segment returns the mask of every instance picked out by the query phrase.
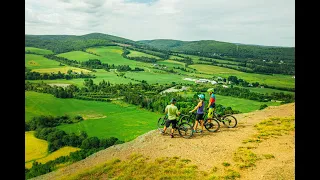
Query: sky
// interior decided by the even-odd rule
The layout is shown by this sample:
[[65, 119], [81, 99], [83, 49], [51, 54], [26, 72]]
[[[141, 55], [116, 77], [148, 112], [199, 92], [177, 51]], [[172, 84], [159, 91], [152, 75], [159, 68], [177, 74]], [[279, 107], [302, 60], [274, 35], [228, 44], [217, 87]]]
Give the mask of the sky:
[[103, 33], [121, 37], [133, 40], [172, 39], [186, 41], [209, 40], [214, 40], [226, 42], [274, 46], [295, 47], [295, 0], [46, 0], [42, 1], [36, 0], [25, 0], [25, 33], [37, 35], [83, 35], [91, 33]]

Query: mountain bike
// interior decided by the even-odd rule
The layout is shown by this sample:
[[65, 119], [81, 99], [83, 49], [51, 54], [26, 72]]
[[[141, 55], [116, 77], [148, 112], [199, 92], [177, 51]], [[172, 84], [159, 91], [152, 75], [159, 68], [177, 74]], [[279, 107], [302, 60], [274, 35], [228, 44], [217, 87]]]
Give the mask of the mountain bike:
[[[180, 114], [177, 121], [177, 126], [176, 126], [180, 136], [184, 137], [182, 138], [187, 138], [187, 139], [192, 137], [193, 135], [193, 125], [188, 122], [184, 122], [183, 123], [182, 118], [187, 115], [181, 114]], [[168, 116], [167, 114], [162, 117], [159, 118], [157, 123], [157, 127], [160, 132], [162, 132], [161, 131], [165, 125], [166, 120], [168, 120]]]
[[[233, 128], [237, 126], [237, 119], [231, 114], [220, 115], [220, 114], [215, 111], [214, 111], [212, 120], [213, 119], [214, 119], [220, 122], [221, 124], [221, 122], [226, 126], [229, 128]], [[224, 110], [224, 107], [223, 108]]]
[[[220, 129], [220, 125], [217, 119], [212, 119], [211, 122], [208, 122], [208, 120], [211, 120], [207, 118], [207, 113], [204, 113], [204, 127], [210, 132], [215, 132], [219, 130]], [[181, 117], [181, 121], [184, 122], [188, 123], [192, 123], [192, 127], [194, 127], [196, 120], [196, 113], [192, 113], [189, 115], [183, 115], [185, 116]], [[198, 121], [200, 125], [202, 124]]]

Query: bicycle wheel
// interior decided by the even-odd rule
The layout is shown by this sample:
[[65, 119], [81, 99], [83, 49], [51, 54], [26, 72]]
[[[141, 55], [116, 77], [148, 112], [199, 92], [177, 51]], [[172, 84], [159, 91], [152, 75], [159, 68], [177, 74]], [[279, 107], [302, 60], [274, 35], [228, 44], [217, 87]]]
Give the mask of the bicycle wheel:
[[165, 124], [165, 120], [166, 122], [165, 117], [161, 117], [158, 119], [157, 126], [159, 131], [161, 131], [163, 128]]
[[208, 120], [205, 121], [204, 126], [209, 132], [215, 132], [219, 130], [220, 126], [219, 122], [215, 119], [211, 119], [211, 122], [208, 122]]
[[222, 119], [223, 124], [230, 128], [233, 128], [237, 126], [237, 120], [234, 116], [230, 115], [225, 115]]
[[190, 119], [190, 115], [182, 115], [182, 116], [179, 121], [181, 122], [179, 123], [189, 123]]
[[178, 126], [178, 131], [181, 137], [182, 136], [183, 138], [187, 138], [187, 139], [192, 137], [193, 135], [193, 131], [192, 131], [193, 129], [191, 125], [187, 123], [183, 123]]

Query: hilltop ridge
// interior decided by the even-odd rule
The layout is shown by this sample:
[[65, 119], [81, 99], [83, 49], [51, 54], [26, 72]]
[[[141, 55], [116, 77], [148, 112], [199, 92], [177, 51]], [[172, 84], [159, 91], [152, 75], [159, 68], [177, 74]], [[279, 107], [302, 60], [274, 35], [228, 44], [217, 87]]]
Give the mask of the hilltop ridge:
[[[214, 133], [210, 133], [206, 131], [202, 134], [196, 133], [192, 139], [184, 139], [176, 135], [172, 140], [169, 135], [161, 136], [157, 130], [153, 130], [136, 138], [135, 140], [122, 144], [115, 145], [92, 155], [83, 160], [67, 166], [50, 173], [33, 178], [34, 180], [47, 179], [58, 179], [67, 178], [76, 174], [85, 172], [94, 167], [103, 164], [107, 161], [116, 158], [121, 160], [125, 160], [133, 153], [137, 153], [152, 159], [163, 157], [173, 157], [177, 156], [183, 158], [190, 159], [192, 163], [196, 165], [201, 171], [210, 171], [214, 166], [219, 168], [223, 162], [233, 162], [233, 154], [238, 148], [244, 146], [243, 141], [251, 137], [257, 132], [255, 125], [264, 120], [274, 117], [282, 118], [295, 116], [295, 103], [291, 103], [278, 106], [270, 106], [263, 110], [235, 115], [239, 122], [237, 127], [232, 129], [221, 126], [220, 132]], [[255, 154], [272, 154], [274, 158], [257, 161], [255, 168], [242, 170], [240, 179], [272, 179], [277, 178], [290, 179], [294, 179], [294, 138], [295, 134], [294, 131], [274, 139], [267, 139], [257, 145], [254, 149]]]

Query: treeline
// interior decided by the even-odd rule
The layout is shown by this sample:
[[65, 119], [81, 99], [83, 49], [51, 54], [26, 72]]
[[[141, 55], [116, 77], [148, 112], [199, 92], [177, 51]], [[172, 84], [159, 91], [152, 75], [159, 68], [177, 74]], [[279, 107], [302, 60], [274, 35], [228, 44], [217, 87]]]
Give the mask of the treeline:
[[80, 73], [72, 72], [72, 70], [69, 70], [67, 74], [63, 73], [62, 74], [59, 70], [58, 73], [46, 73], [32, 72], [31, 70], [27, 69], [26, 68], [25, 75], [25, 80], [48, 80], [61, 79], [65, 79], [70, 80], [68, 79], [83, 78], [96, 78], [96, 76], [95, 75]]
[[166, 52], [156, 52], [160, 50], [155, 51], [144, 49], [132, 47], [126, 47], [126, 49], [133, 50], [141, 52], [155, 56], [160, 57], [162, 59], [169, 59], [169, 54]]
[[111, 69], [118, 69], [116, 70], [121, 72], [128, 71], [145, 71], [143, 70], [145, 69], [136, 67], [133, 69], [128, 65], [117, 65], [119, 66], [113, 65], [115, 64], [110, 65], [106, 63], [101, 63], [101, 61], [97, 59], [90, 59], [87, 61], [81, 62], [81, 66], [82, 66], [93, 69], [105, 69], [103, 70], [109, 71]]
[[33, 91], [43, 93], [51, 94], [58, 98], [72, 98], [75, 96], [72, 94], [80, 89], [78, 87], [74, 85], [70, 85], [64, 88], [62, 87], [55, 86], [51, 86], [47, 84], [42, 82], [40, 83], [32, 83], [28, 81], [26, 82], [25, 83], [25, 91]]
[[64, 116], [55, 117], [51, 116], [45, 116], [35, 117], [28, 122], [25, 123], [25, 130], [27, 131], [31, 130], [35, 131], [35, 137], [41, 139], [48, 141], [48, 148], [49, 152], [55, 151], [65, 146], [69, 146], [81, 148], [80, 151], [73, 152], [68, 156], [63, 156], [56, 159], [48, 162], [44, 164], [34, 162], [31, 169], [25, 169], [25, 174], [27, 179], [51, 172], [57, 168], [56, 165], [69, 162], [75, 162], [83, 159], [96, 152], [116, 144], [120, 144], [125, 142], [114, 137], [99, 139], [96, 137], [88, 137], [87, 133], [82, 130], [78, 136], [74, 133], [68, 134], [61, 130], [56, 128], [56, 126], [66, 123], [74, 123], [78, 122], [82, 120], [82, 116], [76, 116], [72, 119], [67, 115]]
[[[262, 83], [264, 84], [260, 84], [259, 82], [253, 82], [255, 83], [251, 83], [252, 87], [264, 86], [262, 87], [267, 88], [273, 89], [282, 90], [286, 91], [295, 92], [295, 88], [284, 87], [280, 87], [272, 86]], [[238, 80], [237, 76], [229, 76], [227, 79], [233, 83], [237, 85], [239, 85], [245, 87], [249, 87], [250, 82], [249, 84], [248, 82], [244, 80], [239, 78]]]
[[240, 98], [243, 98], [257, 101], [262, 102], [267, 102], [273, 100], [277, 100], [282, 101], [283, 105], [285, 103], [290, 103], [295, 101], [295, 97], [294, 94], [284, 94], [283, 92], [277, 93], [274, 92], [269, 95], [267, 94], [258, 93], [252, 92], [251, 93], [249, 89], [235, 87], [231, 88], [224, 88], [221, 86], [217, 86], [215, 89], [215, 93], [220, 95], [229, 96]]
[[[116, 38], [113, 39], [109, 37], [99, 37], [93, 34], [93, 35], [76, 36], [74, 35], [25, 35], [25, 46], [41, 48], [51, 50], [56, 54], [72, 51], [80, 50], [91, 47], [102, 46], [110, 46], [116, 45], [112, 42], [116, 40]], [[118, 38], [120, 42], [122, 38]]]
[[126, 56], [131, 53], [130, 52], [130, 51], [126, 49], [128, 48], [123, 48], [123, 53], [121, 55], [125, 58], [131, 60], [133, 60], [142, 62], [151, 63], [156, 63], [157, 61], [157, 59], [156, 58], [146, 57], [145, 56], [139, 57], [134, 57]]
[[[295, 74], [295, 67], [294, 63], [290, 63], [280, 62], [277, 63], [272, 61], [266, 62], [268, 61], [247, 60], [243, 59], [235, 59], [231, 61], [240, 62], [236, 64], [229, 63], [226, 59], [221, 59], [226, 61], [224, 62], [218, 62], [212, 59], [203, 58], [199, 58], [199, 60], [209, 62], [213, 65], [224, 67], [237, 70], [244, 72], [250, 73], [267, 74], [282, 74], [291, 75]], [[238, 67], [234, 67], [235, 64]], [[231, 65], [232, 66], [227, 66], [227, 65]]]
[[30, 121], [26, 122], [25, 123], [25, 131], [33, 131], [40, 128], [49, 127], [53, 127], [58, 126], [64, 124], [70, 124], [79, 122], [83, 120], [82, 116], [79, 115], [75, 116], [72, 118], [68, 115], [62, 115], [64, 116], [59, 116], [55, 117], [51, 116], [45, 116], [33, 117]]

